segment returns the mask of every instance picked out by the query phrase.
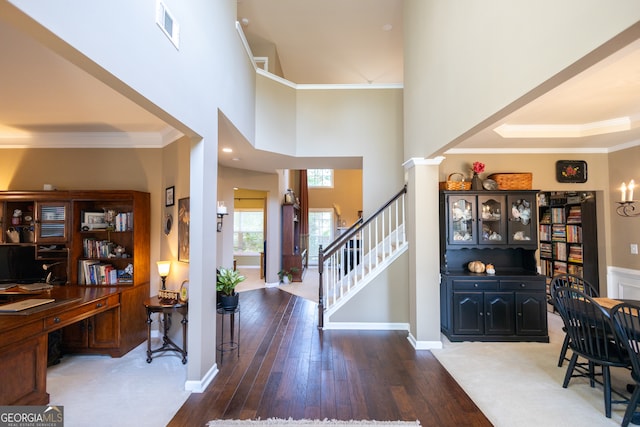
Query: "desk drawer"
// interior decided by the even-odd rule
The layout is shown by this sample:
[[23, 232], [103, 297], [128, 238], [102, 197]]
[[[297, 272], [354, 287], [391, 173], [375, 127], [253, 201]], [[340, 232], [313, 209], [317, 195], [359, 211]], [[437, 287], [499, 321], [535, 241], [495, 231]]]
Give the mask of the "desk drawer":
[[452, 281], [452, 286], [453, 290], [476, 290], [480, 291], [487, 290], [498, 290], [498, 280], [461, 280], [457, 279]]
[[504, 290], [515, 290], [542, 291], [546, 290], [546, 285], [545, 280], [538, 280], [525, 279], [521, 280], [500, 280], [500, 288]]
[[98, 313], [117, 307], [119, 304], [119, 294], [113, 294], [99, 299], [92, 302], [46, 318], [44, 326], [46, 330], [59, 328], [75, 322], [92, 316]]

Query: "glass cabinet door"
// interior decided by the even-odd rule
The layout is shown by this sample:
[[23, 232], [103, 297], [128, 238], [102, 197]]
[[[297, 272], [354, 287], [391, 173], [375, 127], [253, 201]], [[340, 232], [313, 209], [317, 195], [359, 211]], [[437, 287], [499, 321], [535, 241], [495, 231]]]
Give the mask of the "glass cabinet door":
[[493, 195], [491, 196], [478, 196], [478, 202], [479, 210], [478, 215], [479, 231], [479, 244], [484, 245], [499, 245], [507, 243], [506, 224], [506, 213], [504, 212], [505, 200], [505, 196]]
[[448, 240], [450, 245], [464, 245], [477, 244], [478, 241], [476, 227], [476, 195], [456, 196], [448, 195], [448, 217], [449, 227]]
[[37, 204], [37, 212], [38, 216], [36, 226], [37, 233], [36, 238], [38, 242], [64, 242], [68, 240], [68, 203], [62, 202], [42, 202]]
[[508, 219], [508, 244], [515, 245], [537, 247], [537, 219], [536, 215], [537, 207], [535, 194], [514, 194], [507, 197]]

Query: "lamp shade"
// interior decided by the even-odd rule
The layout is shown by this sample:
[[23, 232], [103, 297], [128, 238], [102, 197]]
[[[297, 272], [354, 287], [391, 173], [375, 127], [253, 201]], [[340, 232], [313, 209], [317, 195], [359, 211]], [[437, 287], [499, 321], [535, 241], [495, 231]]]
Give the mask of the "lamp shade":
[[159, 276], [163, 277], [167, 277], [169, 274], [171, 266], [171, 261], [158, 261], [157, 264], [158, 272]]

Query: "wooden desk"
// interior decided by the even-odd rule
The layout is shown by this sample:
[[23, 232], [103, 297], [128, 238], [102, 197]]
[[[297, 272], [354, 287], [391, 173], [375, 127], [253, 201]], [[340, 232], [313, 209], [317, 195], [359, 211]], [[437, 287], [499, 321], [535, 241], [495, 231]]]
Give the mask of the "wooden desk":
[[[47, 337], [50, 332], [104, 315], [111, 322], [108, 326], [110, 333], [115, 337], [109, 341], [108, 347], [100, 348], [99, 344], [85, 352], [104, 353], [119, 357], [144, 341], [145, 336], [144, 323], [144, 314], [141, 295], [148, 296], [149, 289], [147, 285], [123, 287], [56, 286], [39, 294], [29, 293], [28, 298], [54, 298], [55, 302], [25, 310], [14, 314], [0, 313], [0, 376], [2, 383], [0, 390], [0, 405], [43, 405], [49, 403], [49, 395], [46, 391], [47, 349]], [[138, 311], [130, 310], [131, 301], [135, 301]]]

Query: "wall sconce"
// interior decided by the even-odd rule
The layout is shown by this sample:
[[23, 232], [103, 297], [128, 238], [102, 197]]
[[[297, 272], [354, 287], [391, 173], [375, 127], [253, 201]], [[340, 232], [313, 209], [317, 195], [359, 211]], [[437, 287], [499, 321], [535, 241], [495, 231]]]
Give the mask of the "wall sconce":
[[166, 278], [169, 274], [171, 266], [171, 261], [158, 261], [157, 263], [158, 273], [162, 280], [162, 290], [166, 290]]
[[217, 204], [217, 232], [221, 232], [222, 230], [223, 223], [223, 219], [225, 215], [228, 215], [227, 208], [224, 203], [223, 201], [218, 201]]
[[616, 211], [618, 215], [626, 217], [633, 217], [640, 216], [640, 210], [636, 208], [636, 200], [634, 200], [634, 192], [635, 184], [633, 179], [628, 184], [622, 183], [620, 190], [621, 192], [621, 201], [617, 202], [619, 206], [617, 207]]

